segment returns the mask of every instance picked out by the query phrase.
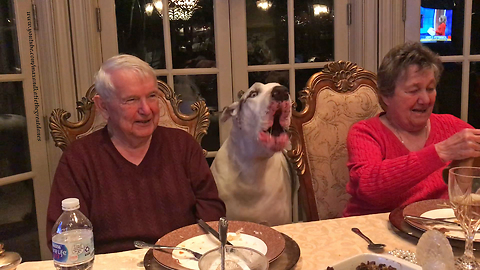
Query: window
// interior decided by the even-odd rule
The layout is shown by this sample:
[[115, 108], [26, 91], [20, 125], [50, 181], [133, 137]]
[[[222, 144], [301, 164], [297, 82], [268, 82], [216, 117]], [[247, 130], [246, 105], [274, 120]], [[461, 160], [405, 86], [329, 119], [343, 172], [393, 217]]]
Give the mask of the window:
[[[205, 99], [211, 114], [209, 133], [203, 138], [203, 147], [209, 151], [209, 157], [213, 157], [223, 141], [228, 135], [228, 126], [218, 120], [223, 108], [235, 101], [239, 92], [246, 89], [255, 82], [270, 82], [275, 81], [290, 87], [292, 95], [303, 89], [309, 76], [321, 70], [325, 63], [338, 59], [348, 59], [348, 44], [345, 40], [348, 36], [334, 33], [348, 33], [346, 22], [346, 0], [307, 1], [295, 0], [247, 0], [237, 1], [201, 0], [185, 2], [173, 0], [141, 0], [134, 4], [117, 0], [112, 9], [112, 1], [100, 1], [101, 8], [111, 12], [102, 12], [102, 24], [117, 26], [114, 32], [102, 32], [103, 51], [113, 52], [102, 56], [105, 59], [117, 53], [126, 53], [133, 54], [147, 61], [156, 71], [158, 76], [166, 76], [166, 81], [184, 101], [183, 111], [188, 112], [190, 104], [201, 98]], [[103, 44], [103, 40], [117, 40]]]
[[[480, 128], [480, 115], [477, 109], [478, 105], [479, 76], [480, 46], [477, 38], [473, 38], [480, 34], [480, 2], [473, 0], [449, 0], [445, 1], [423, 0], [414, 0], [408, 4], [417, 9], [419, 17], [412, 16], [408, 18], [406, 24], [410, 20], [419, 26], [418, 28], [412, 27], [406, 29], [405, 35], [408, 40], [416, 40], [423, 28], [434, 28], [440, 24], [440, 15], [445, 15], [447, 19], [445, 33], [450, 36], [451, 41], [426, 42], [423, 44], [439, 54], [445, 69], [441, 79], [437, 86], [437, 98], [434, 112], [452, 114], [468, 122], [476, 128]], [[422, 16], [420, 9], [429, 11]], [[431, 38], [438, 35], [432, 32]]]
[[42, 94], [39, 82], [34, 26], [30, 0], [9, 0], [0, 2], [0, 154], [0, 229], [1, 241], [5, 243], [5, 250], [19, 252], [25, 261], [51, 257], [46, 246], [45, 232], [47, 200], [35, 200], [48, 197], [50, 184], [46, 159], [45, 127], [43, 121]]

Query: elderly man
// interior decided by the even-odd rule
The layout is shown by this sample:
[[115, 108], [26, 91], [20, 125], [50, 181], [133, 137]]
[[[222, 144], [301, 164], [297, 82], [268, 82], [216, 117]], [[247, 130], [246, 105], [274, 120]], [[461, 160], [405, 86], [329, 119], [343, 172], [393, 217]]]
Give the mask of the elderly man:
[[118, 55], [107, 60], [97, 73], [95, 84], [98, 94], [94, 99], [97, 108], [107, 121], [106, 127], [72, 143], [63, 154], [56, 171], [50, 197], [47, 220], [47, 239], [51, 242], [51, 233], [53, 225], [62, 212], [61, 201], [68, 197], [77, 197], [80, 201], [80, 210], [91, 220], [94, 229], [95, 249], [96, 253], [105, 253], [133, 249], [133, 240], [153, 242], [168, 232], [187, 225], [195, 223], [197, 219], [216, 220], [225, 215], [225, 205], [219, 198], [215, 183], [201, 148], [191, 135], [183, 131], [159, 126], [159, 104], [157, 83], [153, 69], [145, 62], [133, 56], [127, 55]]

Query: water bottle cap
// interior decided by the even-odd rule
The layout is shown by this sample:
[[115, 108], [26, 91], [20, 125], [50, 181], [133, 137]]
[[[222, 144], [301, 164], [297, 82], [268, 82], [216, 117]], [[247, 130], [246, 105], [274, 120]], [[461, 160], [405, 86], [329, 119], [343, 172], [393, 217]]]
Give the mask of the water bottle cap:
[[79, 209], [80, 205], [79, 200], [78, 198], [69, 198], [62, 200], [62, 210], [74, 210]]

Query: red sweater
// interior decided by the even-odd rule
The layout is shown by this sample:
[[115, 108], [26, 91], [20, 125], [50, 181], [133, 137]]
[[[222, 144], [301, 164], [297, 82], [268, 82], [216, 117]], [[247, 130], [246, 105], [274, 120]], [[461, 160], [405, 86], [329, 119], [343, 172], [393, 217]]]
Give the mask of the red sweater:
[[429, 136], [423, 149], [411, 153], [401, 142], [390, 129], [385, 126], [379, 119], [380, 115], [354, 124], [348, 134], [347, 145], [349, 156], [348, 167], [350, 171], [350, 180], [347, 184], [347, 192], [352, 195], [343, 213], [344, 216], [360, 215], [384, 212], [388, 212], [398, 207], [407, 205], [420, 200], [439, 198], [448, 198], [448, 189], [442, 178], [442, 171], [447, 164], [442, 162], [433, 145], [444, 140], [463, 129], [472, 127], [455, 116], [432, 114], [430, 118], [431, 128]]
[[225, 215], [225, 206], [219, 198], [215, 183], [201, 148], [191, 135], [178, 129], [159, 127], [153, 133], [150, 146], [142, 162], [137, 166], [126, 160], [116, 149], [110, 139], [106, 127], [72, 143], [63, 154], [56, 171], [51, 191], [47, 217], [47, 238], [50, 244], [52, 227], [62, 212], [61, 201], [68, 197], [75, 197], [80, 199], [80, 209], [92, 222], [93, 226], [96, 254], [134, 249], [133, 240], [139, 240], [154, 243], [165, 234], [178, 228], [195, 223], [198, 217], [208, 221], [216, 220]]
[[436, 31], [436, 35], [445, 36], [446, 23], [445, 25], [445, 23], [441, 23], [438, 27]]

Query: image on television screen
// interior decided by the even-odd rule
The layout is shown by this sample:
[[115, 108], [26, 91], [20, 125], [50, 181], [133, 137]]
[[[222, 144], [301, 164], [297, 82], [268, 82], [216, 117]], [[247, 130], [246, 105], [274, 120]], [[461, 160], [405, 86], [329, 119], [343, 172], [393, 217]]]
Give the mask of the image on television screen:
[[441, 9], [427, 8], [421, 7], [421, 19], [420, 38], [420, 42], [425, 43], [447, 42], [451, 42], [452, 26], [452, 10], [448, 9]]

